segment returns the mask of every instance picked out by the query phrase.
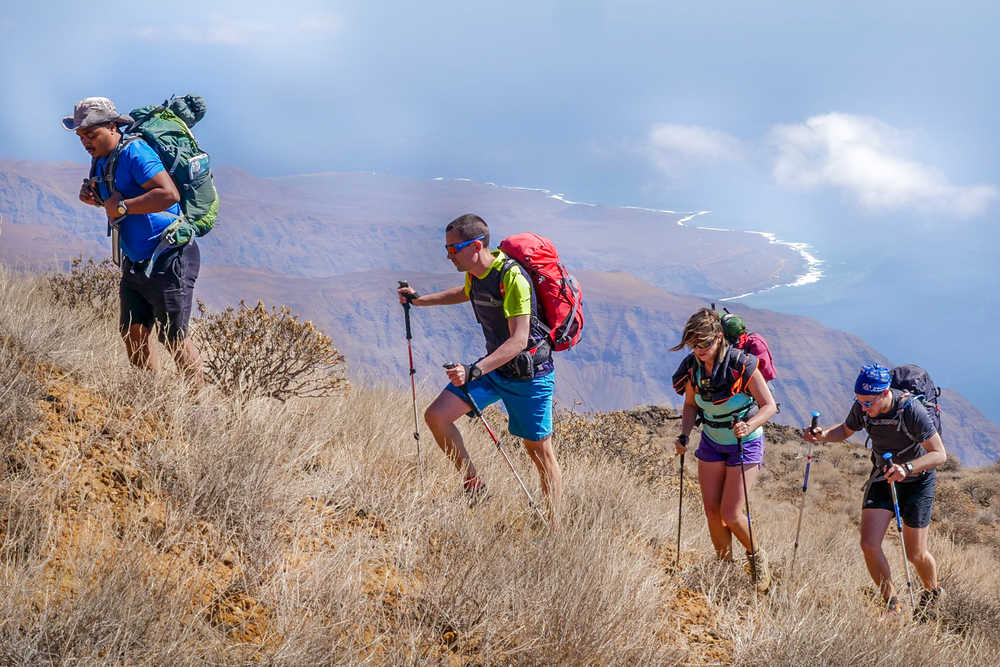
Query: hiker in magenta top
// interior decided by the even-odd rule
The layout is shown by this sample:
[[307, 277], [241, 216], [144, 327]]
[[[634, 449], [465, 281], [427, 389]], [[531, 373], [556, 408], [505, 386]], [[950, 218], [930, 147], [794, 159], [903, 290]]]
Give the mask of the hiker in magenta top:
[[[914, 614], [925, 615], [930, 612], [940, 594], [936, 571], [936, 561], [926, 548], [936, 481], [935, 467], [947, 461], [945, 448], [933, 420], [920, 399], [891, 387], [891, 375], [888, 369], [876, 363], [863, 366], [855, 382], [855, 399], [845, 420], [839, 425], [823, 428], [805, 429], [803, 438], [810, 442], [842, 442], [864, 428], [872, 439], [873, 469], [865, 488], [862, 502], [861, 545], [869, 575], [879, 588], [890, 614], [898, 611], [889, 564], [882, 547], [884, 535], [895, 516], [888, 480], [894, 482], [903, 525], [902, 534], [908, 559], [913, 565], [925, 588]], [[883, 465], [881, 455], [886, 452], [893, 454], [891, 467]]]
[[[763, 426], [777, 411], [775, 402], [758, 366], [758, 359], [727, 344], [718, 312], [703, 307], [691, 316], [685, 325], [681, 343], [672, 350], [688, 347], [693, 351], [682, 362], [673, 376], [674, 389], [684, 396], [681, 433], [675, 442], [675, 450], [678, 454], [686, 452], [690, 433], [696, 424], [702, 424], [702, 435], [695, 455], [698, 460], [698, 475], [709, 531], [717, 556], [724, 560], [732, 560], [732, 539], [734, 535], [745, 548], [751, 573], [755, 568], [758, 590], [765, 591], [769, 587], [770, 577], [766, 553], [755, 543], [756, 551], [752, 553], [744, 497], [743, 476], [749, 491], [758, 476], [764, 453]], [[740, 460], [738, 439], [742, 439], [743, 461]]]
[[410, 286], [398, 289], [400, 303], [410, 302], [414, 306], [438, 306], [471, 302], [486, 339], [486, 355], [469, 365], [460, 364], [446, 371], [450, 382], [425, 412], [425, 419], [439, 446], [464, 475], [463, 488], [473, 498], [483, 496], [486, 486], [468, 455], [462, 436], [453, 422], [471, 410], [460, 389], [464, 385], [480, 409], [501, 400], [508, 412], [510, 433], [523, 439], [528, 453], [538, 470], [543, 491], [548, 497], [552, 528], [557, 528], [562, 489], [561, 471], [551, 443], [554, 370], [546, 329], [539, 319], [533, 285], [517, 263], [509, 260], [502, 251], [489, 251], [490, 236], [487, 224], [478, 215], [466, 214], [449, 223], [445, 231], [445, 245], [448, 259], [458, 271], [465, 272], [464, 284], [437, 293], [418, 295]]
[[180, 214], [178, 189], [156, 154], [141, 138], [125, 144], [121, 127], [132, 124], [132, 118], [118, 113], [110, 98], [90, 97], [76, 103], [73, 115], [63, 118], [63, 128], [75, 132], [92, 160], [93, 178], [85, 179], [79, 194], [81, 202], [103, 208], [110, 223], [118, 227], [123, 273], [119, 288], [120, 302], [120, 330], [132, 365], [155, 370], [158, 364], [151, 338], [152, 329], [157, 328], [160, 341], [171, 351], [179, 368], [199, 387], [203, 382], [200, 355], [187, 334], [194, 288], [200, 265], [199, 249], [194, 242], [170, 249], [156, 257], [152, 266], [148, 266], [162, 233]]

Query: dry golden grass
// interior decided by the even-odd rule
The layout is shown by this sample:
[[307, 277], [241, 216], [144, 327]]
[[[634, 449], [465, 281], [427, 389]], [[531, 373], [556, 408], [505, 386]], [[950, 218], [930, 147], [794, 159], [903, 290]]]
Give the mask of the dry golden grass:
[[[660, 409], [560, 419], [556, 442], [566, 482], [564, 529], [547, 535], [482, 429], [474, 422], [460, 425], [492, 493], [490, 501], [471, 509], [465, 505], [456, 476], [422, 427], [424, 485], [420, 485], [406, 377], [397, 389], [359, 388], [344, 397], [234, 403], [209, 387], [193, 399], [172, 370], [155, 376], [128, 368], [113, 322], [52, 303], [44, 284], [0, 273], [0, 390], [7, 393], [0, 493], [0, 663], [9, 664], [690, 664], [987, 664], [1000, 647], [995, 510], [995, 470], [956, 470], [943, 475], [932, 544], [947, 592], [937, 624], [890, 623], [879, 617], [857, 543], [858, 503], [867, 458], [848, 447], [823, 449], [814, 465], [794, 580], [786, 572], [798, 510], [803, 459], [796, 459], [794, 432], [772, 430], [766, 471], [752, 499], [755, 534], [771, 553], [779, 581], [772, 596], [755, 599], [741, 567], [714, 562], [701, 511], [693, 461], [688, 461], [680, 568], [676, 570], [677, 462], [663, 452], [678, 427]], [[508, 437], [507, 449], [534, 494], [540, 494], [533, 468], [516, 441]], [[885, 546], [902, 583], [894, 534]], [[978, 515], [957, 517], [963, 497]], [[488, 415], [502, 431], [502, 415]]]

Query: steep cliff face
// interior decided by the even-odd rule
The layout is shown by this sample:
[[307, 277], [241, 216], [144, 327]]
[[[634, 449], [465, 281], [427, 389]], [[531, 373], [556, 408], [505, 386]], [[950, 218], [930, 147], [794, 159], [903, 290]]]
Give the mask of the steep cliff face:
[[[577, 273], [584, 286], [587, 318], [582, 342], [574, 349], [557, 355], [557, 401], [561, 407], [581, 411], [604, 411], [648, 404], [680, 405], [670, 379], [686, 352], [671, 352], [689, 315], [706, 303], [694, 297], [672, 294], [627, 274], [583, 271]], [[243, 299], [285, 303], [328, 332], [347, 356], [352, 375], [379, 384], [407, 383], [408, 366], [402, 309], [395, 300], [395, 280], [406, 279], [424, 293], [459, 284], [460, 274], [395, 274], [368, 272], [317, 279], [295, 279], [262, 272], [206, 266], [198, 289], [204, 300], [216, 307]], [[853, 382], [860, 365], [875, 360], [888, 365], [890, 361], [854, 335], [825, 327], [813, 319], [739, 307], [749, 325], [768, 339], [779, 372], [773, 391], [782, 408], [777, 423], [799, 426], [806, 424], [812, 411], [821, 410], [824, 425], [844, 419], [853, 401]], [[467, 304], [457, 306], [413, 309], [411, 316], [417, 381], [428, 391], [435, 391], [447, 381], [440, 365], [449, 361], [471, 361], [484, 354], [483, 338]], [[1000, 458], [1000, 429], [956, 392], [946, 390], [943, 396], [945, 445], [968, 465], [987, 465]]]

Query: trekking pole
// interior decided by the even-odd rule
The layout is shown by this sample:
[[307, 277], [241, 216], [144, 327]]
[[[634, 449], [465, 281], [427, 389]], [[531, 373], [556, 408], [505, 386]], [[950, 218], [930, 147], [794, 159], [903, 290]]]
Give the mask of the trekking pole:
[[[915, 608], [911, 579], [908, 564], [905, 542], [903, 537], [900, 512], [899, 508], [897, 495], [894, 482], [887, 479], [890, 489], [894, 510], [904, 567], [909, 597], [911, 604], [911, 608]], [[892, 452], [885, 452], [882, 456], [889, 466], [893, 465], [892, 456]]]
[[[743, 438], [737, 436], [738, 451], [746, 510], [751, 556], [750, 560], [751, 568], [751, 575], [755, 593], [757, 590], [757, 556], [753, 538], [750, 506], [749, 501], [745, 473], [744, 459]], [[734, 416], [733, 421], [734, 430], [738, 420]]]
[[[802, 492], [803, 493], [800, 508], [793, 550], [793, 556], [791, 561], [789, 578], [791, 579], [794, 575], [794, 569], [798, 546], [802, 520], [803, 516], [807, 490], [809, 473], [812, 459], [813, 445], [810, 441], [809, 445]], [[813, 411], [810, 432], [818, 426], [818, 419], [821, 413], [818, 411]]]
[[[424, 487], [417, 413], [415, 389], [415, 371], [412, 352], [412, 338], [410, 318], [410, 311], [412, 296], [410, 293], [403, 296], [407, 300], [403, 305], [409, 361], [409, 371], [411, 382], [412, 402], [413, 408], [414, 430], [413, 436], [416, 444], [418, 471], [420, 482], [420, 490], [422, 495], [424, 491]], [[398, 281], [400, 288], [404, 288], [409, 287], [408, 282], [404, 281]]]
[[680, 471], [679, 494], [677, 537], [676, 546], [676, 556], [675, 569], [679, 569], [680, 549], [682, 512], [683, 498], [684, 461], [685, 453], [680, 453]]
[[[468, 391], [465, 383], [460, 388], [464, 395], [473, 412], [481, 421], [494, 443], [497, 449], [503, 457], [511, 471], [517, 480], [528, 499], [530, 506], [537, 514], [542, 521], [546, 528], [551, 530], [549, 524], [506, 453], [503, 448], [501, 442], [485, 419], [481, 411]], [[447, 369], [454, 368], [457, 364], [451, 363], [443, 365]]]

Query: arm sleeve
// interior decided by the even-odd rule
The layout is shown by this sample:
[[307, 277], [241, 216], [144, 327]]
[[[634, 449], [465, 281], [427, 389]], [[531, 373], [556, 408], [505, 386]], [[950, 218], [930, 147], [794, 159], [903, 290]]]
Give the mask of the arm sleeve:
[[905, 421], [907, 429], [918, 442], [924, 442], [933, 436], [937, 431], [923, 403], [918, 398], [913, 398], [907, 406], [902, 416]]
[[509, 319], [516, 316], [531, 314], [531, 290], [528, 278], [524, 276], [519, 266], [513, 265], [502, 278], [502, 286], [504, 294], [503, 303], [503, 309], [505, 318]]
[[845, 426], [852, 431], [857, 432], [864, 429], [864, 422], [862, 416], [860, 405], [854, 400], [850, 411], [844, 422]]
[[165, 169], [160, 159], [150, 146], [144, 140], [136, 140], [129, 144], [119, 158], [121, 162], [125, 162], [130, 175], [138, 185], [145, 183], [158, 173]]

